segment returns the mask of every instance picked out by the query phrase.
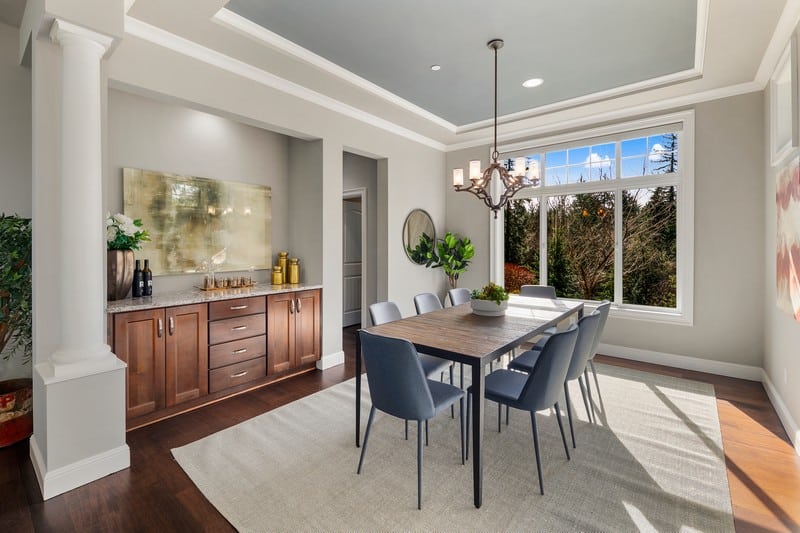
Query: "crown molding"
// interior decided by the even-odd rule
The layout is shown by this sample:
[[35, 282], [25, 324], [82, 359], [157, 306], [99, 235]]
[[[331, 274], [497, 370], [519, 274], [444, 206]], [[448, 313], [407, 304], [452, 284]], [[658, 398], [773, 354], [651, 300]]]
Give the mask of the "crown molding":
[[758, 69], [754, 80], [763, 88], [766, 86], [792, 34], [800, 21], [800, 0], [787, 0], [785, 5]]
[[125, 16], [125, 33], [232, 73], [285, 93], [299, 98], [413, 141], [444, 152], [446, 145], [440, 142], [322, 94], [280, 77], [254, 66], [206, 47], [130, 16]]
[[453, 133], [457, 133], [457, 126], [442, 118], [365, 79], [342, 67], [227, 9], [222, 8], [212, 17], [213, 21], [248, 37], [263, 43], [288, 55], [304, 62], [345, 81], [390, 103], [396, 105]]

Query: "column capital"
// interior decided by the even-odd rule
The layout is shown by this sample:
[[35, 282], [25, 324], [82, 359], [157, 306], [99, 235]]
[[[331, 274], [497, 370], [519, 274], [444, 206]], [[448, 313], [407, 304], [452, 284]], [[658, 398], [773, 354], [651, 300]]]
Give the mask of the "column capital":
[[55, 19], [51, 27], [50, 36], [52, 41], [63, 46], [69, 40], [75, 38], [84, 42], [90, 42], [98, 46], [101, 50], [101, 55], [107, 51], [113, 42], [113, 38], [78, 25], [59, 19]]

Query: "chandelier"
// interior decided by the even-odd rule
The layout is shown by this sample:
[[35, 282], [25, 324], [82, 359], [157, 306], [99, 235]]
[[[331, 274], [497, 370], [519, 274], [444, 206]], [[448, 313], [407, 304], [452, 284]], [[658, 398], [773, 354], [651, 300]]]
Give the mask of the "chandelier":
[[[513, 171], [509, 172], [498, 160], [499, 154], [497, 150], [497, 51], [505, 45], [503, 39], [493, 39], [487, 43], [487, 47], [494, 50], [494, 136], [492, 158], [491, 164], [484, 170], [480, 170], [480, 161], [469, 161], [469, 176], [470, 184], [464, 188], [464, 180], [463, 169], [459, 168], [453, 169], [453, 184], [456, 192], [470, 192], [483, 201], [488, 208], [492, 210], [496, 219], [499, 210], [520, 190], [524, 188], [539, 185], [538, 166], [535, 161], [531, 161], [530, 168], [526, 168], [526, 157], [515, 157]], [[492, 181], [495, 177], [501, 182], [503, 189], [498, 200], [493, 200], [490, 189]]]

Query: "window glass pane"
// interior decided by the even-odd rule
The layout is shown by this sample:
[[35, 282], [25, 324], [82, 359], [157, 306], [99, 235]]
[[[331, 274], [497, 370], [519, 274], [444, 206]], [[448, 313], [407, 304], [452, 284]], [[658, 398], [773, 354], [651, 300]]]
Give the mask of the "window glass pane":
[[648, 168], [648, 162], [645, 155], [643, 155], [624, 158], [621, 161], [622, 169], [621, 178], [627, 178], [636, 177], [646, 175]]
[[561, 151], [548, 152], [546, 153], [545, 162], [548, 167], [565, 166], [567, 162], [566, 159], [566, 150], [559, 150]]
[[514, 200], [509, 201], [505, 209], [504, 221], [505, 289], [511, 292], [517, 292], [522, 284], [539, 284], [539, 200], [535, 198]]
[[561, 166], [559, 167], [553, 167], [547, 166], [546, 169], [546, 181], [545, 179], [547, 185], [558, 185], [567, 183], [566, 176], [566, 167]]
[[586, 147], [573, 148], [569, 150], [567, 156], [569, 165], [584, 164], [588, 162], [590, 154], [590, 149], [588, 146]]
[[615, 166], [616, 160], [614, 143], [607, 143], [609, 144], [593, 146], [590, 153], [588, 164], [589, 164], [588, 181], [595, 181], [611, 179], [615, 178]]
[[569, 166], [568, 169], [568, 183], [575, 183], [584, 182], [588, 181], [588, 173], [589, 169], [587, 165], [579, 164], [581, 165]]
[[676, 187], [670, 186], [627, 190], [623, 190], [623, 302], [631, 304], [675, 308], [677, 293], [676, 246]]
[[592, 300], [613, 299], [614, 235], [614, 192], [595, 193], [555, 196], [548, 198], [547, 209], [548, 284], [555, 287], [558, 296]]
[[648, 150], [647, 145], [647, 138], [637, 138], [621, 141], [621, 155], [623, 158], [633, 156], [642, 156], [646, 154]]

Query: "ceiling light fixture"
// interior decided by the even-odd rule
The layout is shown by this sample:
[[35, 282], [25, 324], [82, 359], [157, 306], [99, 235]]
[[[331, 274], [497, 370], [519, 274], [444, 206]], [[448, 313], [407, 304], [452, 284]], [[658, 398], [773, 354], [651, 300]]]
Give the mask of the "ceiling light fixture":
[[539, 86], [543, 84], [543, 79], [539, 78], [532, 78], [527, 80], [522, 83], [523, 87], [528, 88], [534, 88]]
[[[526, 169], [526, 157], [519, 157], [514, 159], [514, 169], [512, 174], [498, 161], [499, 154], [497, 150], [497, 51], [505, 45], [503, 39], [493, 39], [487, 43], [487, 47], [494, 50], [494, 138], [491, 164], [484, 171], [480, 170], [481, 161], [469, 161], [469, 172], [470, 186], [463, 187], [464, 179], [462, 168], [453, 169], [453, 186], [457, 192], [470, 192], [484, 202], [493, 212], [496, 219], [499, 210], [522, 188], [534, 186], [539, 183], [538, 170], [538, 165], [532, 164], [530, 170]], [[496, 202], [492, 197], [489, 188], [495, 176], [501, 181], [504, 189]]]
[[431, 65], [430, 68], [431, 71], [439, 71], [441, 68], [441, 66], [437, 64], [433, 64], [435, 65]]

